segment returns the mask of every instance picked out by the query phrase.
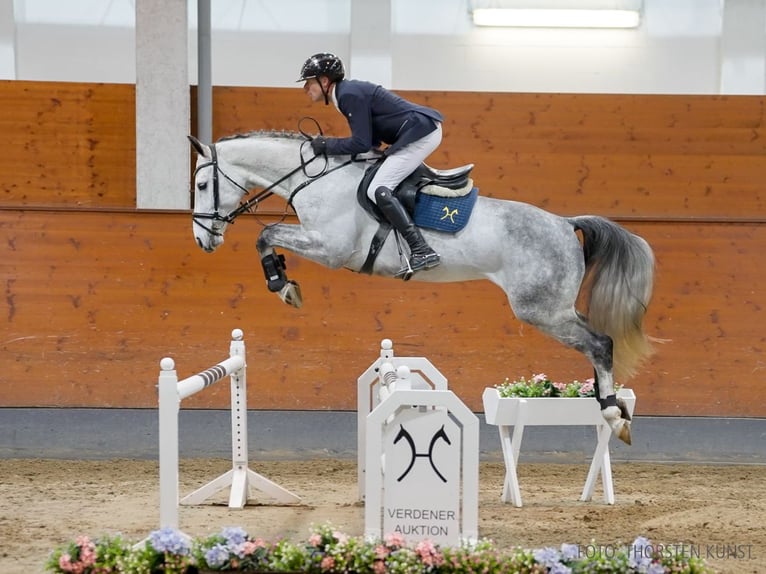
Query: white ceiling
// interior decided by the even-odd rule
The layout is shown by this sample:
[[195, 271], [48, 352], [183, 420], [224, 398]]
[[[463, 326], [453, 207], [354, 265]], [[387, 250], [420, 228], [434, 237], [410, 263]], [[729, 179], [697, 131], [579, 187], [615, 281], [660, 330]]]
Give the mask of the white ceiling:
[[[351, 0], [211, 0], [212, 27], [219, 30], [307, 32], [318, 33], [348, 33], [350, 26]], [[131, 28], [135, 26], [135, 0], [14, 0], [16, 22], [33, 23], [124, 27]], [[644, 22], [651, 34], [659, 36], [707, 36], [720, 34], [723, 0], [662, 0], [653, 2], [645, 1]], [[392, 31], [396, 34], [459, 34], [467, 32], [472, 26], [469, 19], [470, 0], [390, 0], [392, 7]], [[187, 0], [190, 28], [196, 28], [197, 0]]]

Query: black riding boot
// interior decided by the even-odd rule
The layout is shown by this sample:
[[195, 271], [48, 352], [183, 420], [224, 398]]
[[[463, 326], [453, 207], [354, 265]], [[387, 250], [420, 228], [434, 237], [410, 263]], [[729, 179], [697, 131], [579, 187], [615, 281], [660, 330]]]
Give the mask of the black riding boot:
[[388, 188], [382, 186], [376, 189], [375, 196], [377, 204], [383, 214], [397, 231], [401, 234], [410, 247], [409, 273], [438, 266], [440, 262], [440, 257], [426, 242], [404, 207]]

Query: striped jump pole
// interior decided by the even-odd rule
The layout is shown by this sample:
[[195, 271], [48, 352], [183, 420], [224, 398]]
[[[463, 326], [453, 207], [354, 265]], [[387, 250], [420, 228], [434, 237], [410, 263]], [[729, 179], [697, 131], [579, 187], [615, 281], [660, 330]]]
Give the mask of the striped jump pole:
[[[178, 528], [178, 504], [191, 505], [200, 504], [223, 489], [230, 486], [229, 508], [242, 509], [247, 504], [250, 487], [256, 488], [282, 503], [292, 503], [301, 502], [299, 497], [248, 468], [246, 373], [245, 346], [241, 329], [233, 329], [229, 358], [199, 373], [178, 382], [174, 360], [168, 357], [161, 359], [158, 383], [159, 399], [159, 456], [160, 500], [160, 527]], [[179, 428], [178, 421], [181, 401], [228, 377], [231, 381], [231, 413], [232, 469], [183, 498], [179, 500]]]

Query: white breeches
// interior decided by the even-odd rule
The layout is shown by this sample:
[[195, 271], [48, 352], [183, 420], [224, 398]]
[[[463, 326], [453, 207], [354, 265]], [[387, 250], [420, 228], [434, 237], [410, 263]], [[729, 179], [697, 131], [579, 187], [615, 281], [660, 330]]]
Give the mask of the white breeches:
[[438, 121], [436, 129], [419, 140], [411, 143], [385, 159], [370, 183], [367, 192], [368, 197], [375, 203], [375, 190], [381, 186], [385, 186], [392, 191], [424, 161], [440, 144], [442, 140], [442, 126]]

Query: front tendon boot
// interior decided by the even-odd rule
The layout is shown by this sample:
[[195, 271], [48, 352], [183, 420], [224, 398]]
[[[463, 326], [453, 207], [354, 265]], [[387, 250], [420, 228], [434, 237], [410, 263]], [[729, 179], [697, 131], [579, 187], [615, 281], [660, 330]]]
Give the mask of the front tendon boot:
[[264, 256], [261, 261], [269, 291], [274, 292], [279, 292], [287, 283], [285, 260], [283, 255], [272, 252]]
[[404, 207], [388, 188], [381, 186], [375, 192], [376, 203], [385, 217], [401, 235], [410, 247], [409, 272], [405, 276], [420, 270], [428, 269], [438, 266], [440, 262], [440, 257], [425, 241], [420, 231], [414, 223]]

